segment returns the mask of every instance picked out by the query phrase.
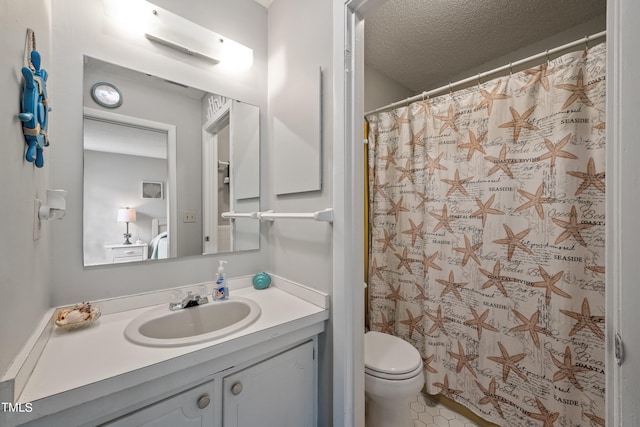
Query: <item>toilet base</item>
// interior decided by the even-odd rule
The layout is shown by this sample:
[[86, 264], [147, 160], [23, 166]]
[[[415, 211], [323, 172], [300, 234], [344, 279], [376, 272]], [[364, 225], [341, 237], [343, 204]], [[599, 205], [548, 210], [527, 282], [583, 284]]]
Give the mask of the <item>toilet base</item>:
[[367, 397], [365, 409], [365, 427], [415, 427], [410, 412], [410, 398], [402, 399], [390, 399], [376, 400], [374, 404], [371, 398]]

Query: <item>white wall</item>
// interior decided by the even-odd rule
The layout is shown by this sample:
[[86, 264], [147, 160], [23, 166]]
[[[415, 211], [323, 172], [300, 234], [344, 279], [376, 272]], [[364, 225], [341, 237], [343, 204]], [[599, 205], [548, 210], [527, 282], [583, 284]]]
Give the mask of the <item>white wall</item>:
[[[185, 284], [214, 280], [218, 256], [201, 256], [143, 264], [83, 268], [82, 261], [82, 57], [87, 55], [137, 70], [143, 70], [170, 80], [185, 83], [193, 87], [241, 100], [260, 107], [263, 121], [266, 113], [267, 59], [267, 10], [251, 0], [196, 0], [185, 2], [170, 0], [154, 0], [155, 4], [249, 47], [254, 50], [254, 62], [251, 69], [244, 71], [229, 71], [148, 41], [143, 35], [133, 33], [139, 26], [114, 17], [109, 5], [122, 2], [107, 0], [54, 0], [52, 4], [54, 63], [52, 74], [56, 80], [54, 99], [56, 140], [63, 141], [53, 161], [62, 165], [53, 172], [52, 180], [55, 186], [69, 191], [67, 216], [53, 232], [51, 304], [55, 305], [135, 293]], [[223, 255], [229, 262], [227, 270], [229, 275], [235, 276], [263, 270], [267, 267], [266, 243], [263, 236], [260, 251]], [[266, 194], [264, 178], [261, 194]], [[54, 249], [66, 245], [64, 252]], [[135, 10], [127, 5], [127, 10]], [[264, 162], [266, 154], [261, 154]]]
[[[277, 65], [295, 61], [310, 66], [322, 66], [324, 75], [323, 88], [324, 104], [323, 117], [322, 190], [276, 197], [272, 187], [268, 190], [271, 197], [269, 207], [277, 212], [309, 212], [333, 207], [332, 118], [333, 105], [332, 44], [332, 2], [312, 0], [276, 0], [269, 8], [269, 54], [271, 60], [277, 54], [287, 54], [287, 61], [277, 61]], [[303, 220], [276, 220], [269, 227], [269, 271], [327, 293], [332, 293], [332, 224]], [[330, 427], [332, 418], [331, 407], [331, 382], [332, 334], [330, 329], [321, 336], [319, 360], [320, 366], [320, 404], [318, 425]], [[270, 66], [269, 73], [270, 97], [276, 81], [292, 82], [291, 87], [295, 87], [296, 75], [289, 70]], [[274, 118], [269, 112], [268, 121], [270, 154], [278, 141], [272, 140]], [[292, 111], [304, 109], [305, 105], [291, 103]], [[282, 38], [272, 38], [272, 28], [278, 28], [278, 33]], [[286, 96], [286, 89], [279, 89], [279, 96]], [[267, 165], [275, 164], [271, 155]], [[317, 102], [317, 99], [310, 99], [309, 103]], [[272, 170], [269, 183], [273, 182]]]
[[[286, 51], [287, 56], [306, 62], [321, 65], [324, 71], [324, 131], [322, 156], [323, 160], [323, 177], [322, 190], [276, 197], [271, 190], [270, 208], [278, 212], [308, 212], [332, 207], [332, 155], [333, 143], [331, 139], [332, 82], [331, 67], [331, 4], [309, 0], [276, 0], [269, 9], [269, 28], [290, 28], [291, 37], [280, 40], [270, 40], [269, 52]], [[331, 258], [332, 230], [330, 224], [300, 220], [276, 221], [270, 226], [269, 241], [270, 250], [269, 259], [271, 271], [324, 292], [331, 292], [332, 287], [331, 278], [332, 273]], [[283, 69], [269, 68], [270, 82], [281, 74], [287, 75], [288, 81], [297, 78]], [[272, 126], [274, 119], [269, 112], [269, 146], [279, 143], [271, 138]], [[304, 109], [305, 105], [291, 104], [291, 110]], [[292, 39], [303, 41], [296, 46]], [[309, 103], [317, 102], [317, 99], [310, 99]], [[272, 157], [268, 165], [274, 164]]]
[[[0, 375], [6, 370], [49, 305], [50, 263], [50, 229], [59, 225], [59, 220], [43, 223], [41, 240], [33, 241], [33, 224], [34, 198], [44, 198], [46, 189], [51, 187], [50, 182], [51, 170], [57, 166], [51, 160], [53, 153], [60, 142], [53, 138], [50, 148], [45, 150], [45, 168], [39, 169], [24, 160], [25, 146], [21, 123], [18, 119], [22, 81], [21, 69], [23, 65], [26, 30], [28, 26], [36, 32], [37, 47], [42, 57], [42, 67], [51, 71], [50, 13], [48, 0], [28, 0], [24, 1], [0, 0], [0, 80], [0, 132], [2, 136], [0, 147], [0, 238]], [[55, 87], [55, 77], [49, 79], [49, 87]], [[48, 130], [56, 129], [54, 124]]]
[[376, 70], [365, 65], [364, 84], [365, 89], [364, 98], [364, 106], [365, 112], [368, 112], [414, 95], [414, 92]]

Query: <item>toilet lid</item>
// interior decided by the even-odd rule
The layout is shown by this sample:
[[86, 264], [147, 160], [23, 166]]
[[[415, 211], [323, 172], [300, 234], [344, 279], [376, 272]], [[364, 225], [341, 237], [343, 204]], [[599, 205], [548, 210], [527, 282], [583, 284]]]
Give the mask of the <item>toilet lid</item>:
[[365, 334], [364, 343], [364, 350], [365, 368], [370, 371], [374, 371], [387, 374], [398, 375], [410, 373], [417, 370], [421, 365], [422, 360], [419, 353], [415, 347], [400, 338], [387, 334], [374, 331], [370, 331]]

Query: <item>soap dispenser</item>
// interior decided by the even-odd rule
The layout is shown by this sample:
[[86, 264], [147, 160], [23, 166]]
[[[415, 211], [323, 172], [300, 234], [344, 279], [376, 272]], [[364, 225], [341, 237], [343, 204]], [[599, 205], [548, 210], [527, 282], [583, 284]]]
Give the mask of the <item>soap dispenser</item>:
[[220, 260], [219, 263], [213, 295], [213, 300], [220, 301], [227, 300], [229, 294], [228, 287], [226, 281], [224, 269], [224, 265], [227, 261]]

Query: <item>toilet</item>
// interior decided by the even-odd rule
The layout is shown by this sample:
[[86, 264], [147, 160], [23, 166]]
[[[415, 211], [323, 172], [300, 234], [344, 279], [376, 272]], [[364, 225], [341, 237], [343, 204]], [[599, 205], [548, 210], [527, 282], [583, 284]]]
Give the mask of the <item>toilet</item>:
[[391, 335], [374, 331], [365, 332], [364, 345], [365, 374], [366, 418], [366, 427], [413, 427], [409, 406], [410, 401], [422, 388], [424, 384], [424, 377], [421, 357], [417, 349], [402, 339]]

